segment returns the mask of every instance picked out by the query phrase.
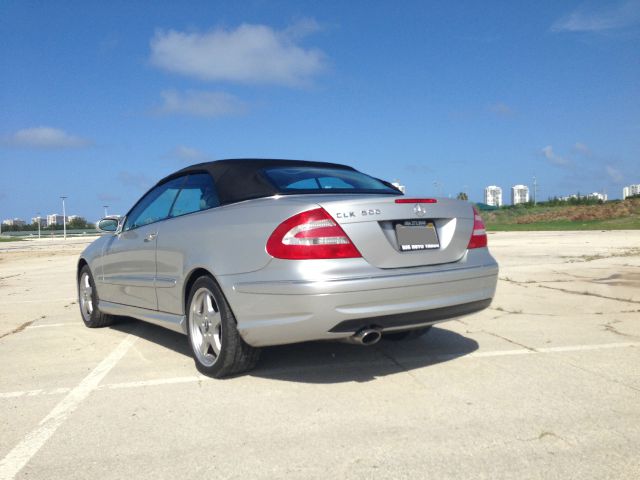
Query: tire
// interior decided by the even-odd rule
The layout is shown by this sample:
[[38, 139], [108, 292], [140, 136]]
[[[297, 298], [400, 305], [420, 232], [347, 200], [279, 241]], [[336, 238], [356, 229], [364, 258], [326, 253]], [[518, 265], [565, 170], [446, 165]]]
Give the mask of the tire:
[[260, 350], [249, 345], [242, 339], [237, 329], [235, 318], [222, 292], [217, 284], [211, 277], [203, 276], [195, 281], [190, 291], [187, 304], [187, 328], [189, 341], [197, 370], [204, 374], [216, 378], [220, 378], [245, 372], [254, 368], [259, 358]]
[[428, 333], [432, 327], [431, 325], [429, 326], [411, 330], [396, 332], [384, 333], [382, 338], [394, 341], [413, 340], [421, 337]]
[[116, 317], [100, 312], [98, 307], [99, 303], [97, 289], [92, 275], [89, 266], [85, 265], [80, 271], [78, 278], [78, 302], [82, 318], [85, 325], [90, 328], [99, 328], [108, 326], [114, 323]]

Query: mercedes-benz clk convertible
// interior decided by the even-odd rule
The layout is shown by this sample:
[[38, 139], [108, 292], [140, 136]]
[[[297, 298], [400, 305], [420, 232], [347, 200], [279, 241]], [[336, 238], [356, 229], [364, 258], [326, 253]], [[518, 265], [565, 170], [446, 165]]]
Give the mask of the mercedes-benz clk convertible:
[[187, 335], [197, 368], [203, 373], [217, 378], [247, 371], [256, 365], [260, 347], [318, 340], [340, 340], [369, 346], [384, 338], [396, 340], [414, 338], [426, 333], [433, 324], [481, 310], [489, 306], [496, 289], [498, 265], [487, 249], [487, 237], [481, 217], [470, 203], [447, 198], [407, 197], [393, 185], [343, 165], [320, 162], [286, 160], [242, 159], [214, 161], [187, 167], [159, 181], [122, 218], [103, 218], [97, 227], [105, 233], [81, 253], [77, 272], [79, 303], [83, 321], [89, 328], [110, 325], [116, 316], [127, 316], [156, 324]]

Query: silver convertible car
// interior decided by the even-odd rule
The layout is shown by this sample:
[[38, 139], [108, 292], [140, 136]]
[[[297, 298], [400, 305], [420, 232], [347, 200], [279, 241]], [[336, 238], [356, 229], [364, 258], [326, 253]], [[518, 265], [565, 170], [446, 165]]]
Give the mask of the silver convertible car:
[[407, 197], [390, 184], [343, 165], [320, 162], [286, 160], [242, 159], [203, 163], [185, 168], [157, 182], [122, 219], [107, 217], [98, 223], [104, 233], [80, 255], [77, 272], [80, 311], [87, 327], [101, 327], [111, 324], [116, 316], [129, 316], [187, 334], [197, 369], [217, 378], [250, 370], [258, 361], [259, 347], [317, 340], [342, 340], [369, 346], [384, 337], [396, 340], [421, 336], [435, 323], [483, 310], [490, 304], [496, 288], [498, 265], [488, 250], [484, 225], [476, 209], [468, 202], [443, 198]]

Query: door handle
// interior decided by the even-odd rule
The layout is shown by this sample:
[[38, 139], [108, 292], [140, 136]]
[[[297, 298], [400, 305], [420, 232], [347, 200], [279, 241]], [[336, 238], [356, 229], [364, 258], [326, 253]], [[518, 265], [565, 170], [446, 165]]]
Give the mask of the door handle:
[[145, 242], [150, 242], [155, 240], [157, 236], [157, 232], [153, 233], [150, 233], [145, 236], [144, 241]]

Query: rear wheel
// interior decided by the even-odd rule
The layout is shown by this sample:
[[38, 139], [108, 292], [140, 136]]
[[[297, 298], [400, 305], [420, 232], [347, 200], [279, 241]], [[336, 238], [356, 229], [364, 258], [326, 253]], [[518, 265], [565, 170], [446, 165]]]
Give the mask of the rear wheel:
[[187, 316], [189, 341], [197, 369], [203, 374], [217, 378], [237, 374], [251, 369], [256, 365], [260, 351], [244, 342], [237, 330], [235, 318], [222, 292], [214, 280], [209, 277], [200, 277], [194, 284], [189, 294]]
[[94, 280], [88, 265], [85, 265], [81, 270], [78, 279], [78, 295], [80, 311], [85, 325], [90, 328], [98, 328], [108, 326], [114, 323], [115, 317], [101, 312], [98, 307], [98, 298], [97, 291]]
[[416, 339], [421, 337], [429, 332], [432, 326], [428, 326], [420, 328], [411, 330], [397, 332], [383, 333], [383, 338], [395, 341], [407, 340]]

